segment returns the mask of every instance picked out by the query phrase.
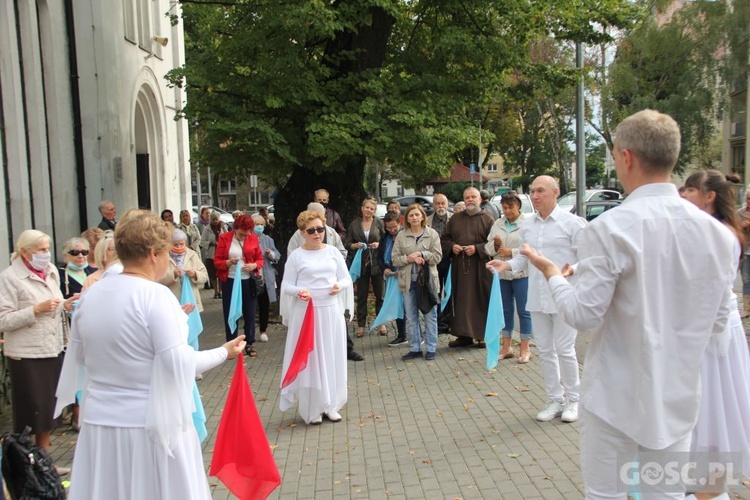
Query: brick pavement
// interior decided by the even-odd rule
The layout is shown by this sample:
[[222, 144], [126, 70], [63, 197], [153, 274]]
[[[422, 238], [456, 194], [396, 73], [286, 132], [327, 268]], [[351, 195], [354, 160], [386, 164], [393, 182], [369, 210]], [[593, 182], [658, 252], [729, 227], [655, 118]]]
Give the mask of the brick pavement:
[[[283, 481], [271, 498], [317, 498], [576, 499], [583, 497], [578, 451], [579, 424], [564, 424], [558, 419], [547, 424], [534, 421], [534, 414], [546, 402], [538, 356], [526, 365], [517, 365], [514, 360], [503, 360], [496, 371], [488, 374], [484, 368], [485, 351], [474, 348], [448, 349], [446, 336], [440, 336], [437, 361], [403, 361], [399, 358], [409, 347], [388, 348], [388, 337], [373, 335], [355, 340], [356, 347], [365, 357], [365, 362], [349, 362], [349, 402], [342, 412], [344, 420], [336, 425], [325, 420], [321, 426], [306, 426], [294, 411], [281, 412], [278, 407], [279, 385], [285, 333], [283, 326], [276, 324], [269, 329], [270, 342], [257, 344], [259, 357], [247, 361], [247, 371], [259, 411]], [[200, 385], [208, 420], [209, 438], [204, 444], [204, 461], [208, 470], [215, 436], [234, 364], [229, 362], [206, 373]], [[223, 343], [221, 303], [204, 290], [204, 332], [201, 339], [203, 349]], [[71, 465], [77, 435], [66, 425], [54, 432], [52, 453], [59, 465]], [[216, 478], [209, 477], [214, 499], [234, 498]], [[0, 428], [9, 429], [9, 411], [0, 416]], [[750, 488], [740, 487], [738, 498], [750, 498]], [[578, 346], [585, 350], [586, 338], [581, 337]]]

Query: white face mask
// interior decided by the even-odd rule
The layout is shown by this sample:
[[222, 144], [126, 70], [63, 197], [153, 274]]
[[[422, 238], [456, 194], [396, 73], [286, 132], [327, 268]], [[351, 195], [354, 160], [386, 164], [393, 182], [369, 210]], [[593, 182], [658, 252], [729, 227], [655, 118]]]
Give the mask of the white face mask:
[[51, 260], [51, 252], [42, 252], [44, 253], [32, 254], [32, 259], [30, 264], [35, 270], [42, 271], [46, 270]]

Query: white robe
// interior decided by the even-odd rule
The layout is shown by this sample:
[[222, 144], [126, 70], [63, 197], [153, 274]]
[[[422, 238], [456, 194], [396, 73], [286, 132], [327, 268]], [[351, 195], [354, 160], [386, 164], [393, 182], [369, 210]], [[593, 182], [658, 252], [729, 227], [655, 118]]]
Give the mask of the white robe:
[[[353, 311], [353, 299], [352, 282], [344, 260], [336, 248], [326, 244], [321, 250], [307, 250], [301, 247], [290, 254], [286, 264], [281, 290], [281, 313], [288, 328], [282, 373], [282, 380], [286, 373], [295, 350], [308, 303], [299, 299], [296, 295], [304, 288], [311, 293], [315, 314], [314, 348], [310, 353], [307, 366], [290, 385], [281, 389], [280, 409], [285, 412], [299, 400], [299, 412], [306, 424], [319, 415], [341, 409], [347, 401], [347, 329], [344, 311]], [[328, 293], [336, 282], [341, 289], [338, 295], [332, 296]]]
[[75, 451], [69, 499], [115, 498], [120, 499], [164, 498], [211, 499], [198, 437], [190, 415], [193, 411], [192, 386], [195, 375], [216, 366], [226, 359], [227, 353], [223, 347], [197, 353], [187, 343], [187, 318], [173, 294], [163, 285], [123, 274], [111, 276], [101, 281], [82, 296], [73, 320], [70, 340], [57, 390], [56, 416], [74, 400], [76, 391], [82, 389], [81, 432]]

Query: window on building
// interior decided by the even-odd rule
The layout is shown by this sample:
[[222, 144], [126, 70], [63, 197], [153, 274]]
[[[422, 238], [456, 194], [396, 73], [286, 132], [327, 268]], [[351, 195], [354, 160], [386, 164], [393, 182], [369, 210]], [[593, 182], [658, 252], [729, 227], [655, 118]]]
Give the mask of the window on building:
[[270, 204], [270, 194], [265, 191], [249, 191], [249, 205], [254, 206], [265, 206]]
[[126, 39], [134, 43], [136, 42], [135, 8], [133, 0], [123, 0], [122, 4], [123, 8], [124, 35]]
[[151, 0], [135, 0], [137, 3], [136, 16], [138, 35], [138, 43], [141, 48], [150, 52], [152, 51], [151, 44], [152, 46], [151, 37], [152, 37], [151, 22], [152, 17], [151, 14]]
[[487, 172], [490, 173], [497, 173], [498, 171], [498, 164], [496, 163], [491, 163], [487, 165]]
[[224, 195], [229, 195], [236, 194], [236, 189], [235, 182], [231, 180], [220, 180], [219, 185], [219, 194]]

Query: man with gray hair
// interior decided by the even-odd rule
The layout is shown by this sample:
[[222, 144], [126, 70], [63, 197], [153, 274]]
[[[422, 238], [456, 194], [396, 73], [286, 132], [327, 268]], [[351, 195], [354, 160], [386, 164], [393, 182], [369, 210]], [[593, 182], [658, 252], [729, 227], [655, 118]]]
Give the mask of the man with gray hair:
[[104, 200], [99, 204], [98, 209], [103, 218], [97, 226], [104, 231], [110, 230], [114, 230], [116, 226], [116, 210], [115, 206], [113, 202], [109, 200]]
[[[735, 272], [737, 239], [727, 227], [679, 196], [670, 178], [680, 150], [679, 126], [670, 116], [646, 109], [625, 119], [617, 128], [613, 153], [618, 179], [629, 194], [621, 206], [596, 218], [580, 236], [575, 284], [568, 283], [555, 263], [527, 245], [522, 252], [543, 274], [561, 317], [570, 324], [593, 335], [586, 354], [582, 388], [581, 467], [587, 499], [627, 498], [622, 476], [623, 466], [650, 460], [641, 454], [655, 451], [675, 457], [690, 450], [691, 432], [699, 414], [701, 360], [711, 335], [722, 332], [727, 322]], [[640, 483], [639, 491], [654, 498], [684, 498], [684, 487], [663, 481], [655, 485]]]

